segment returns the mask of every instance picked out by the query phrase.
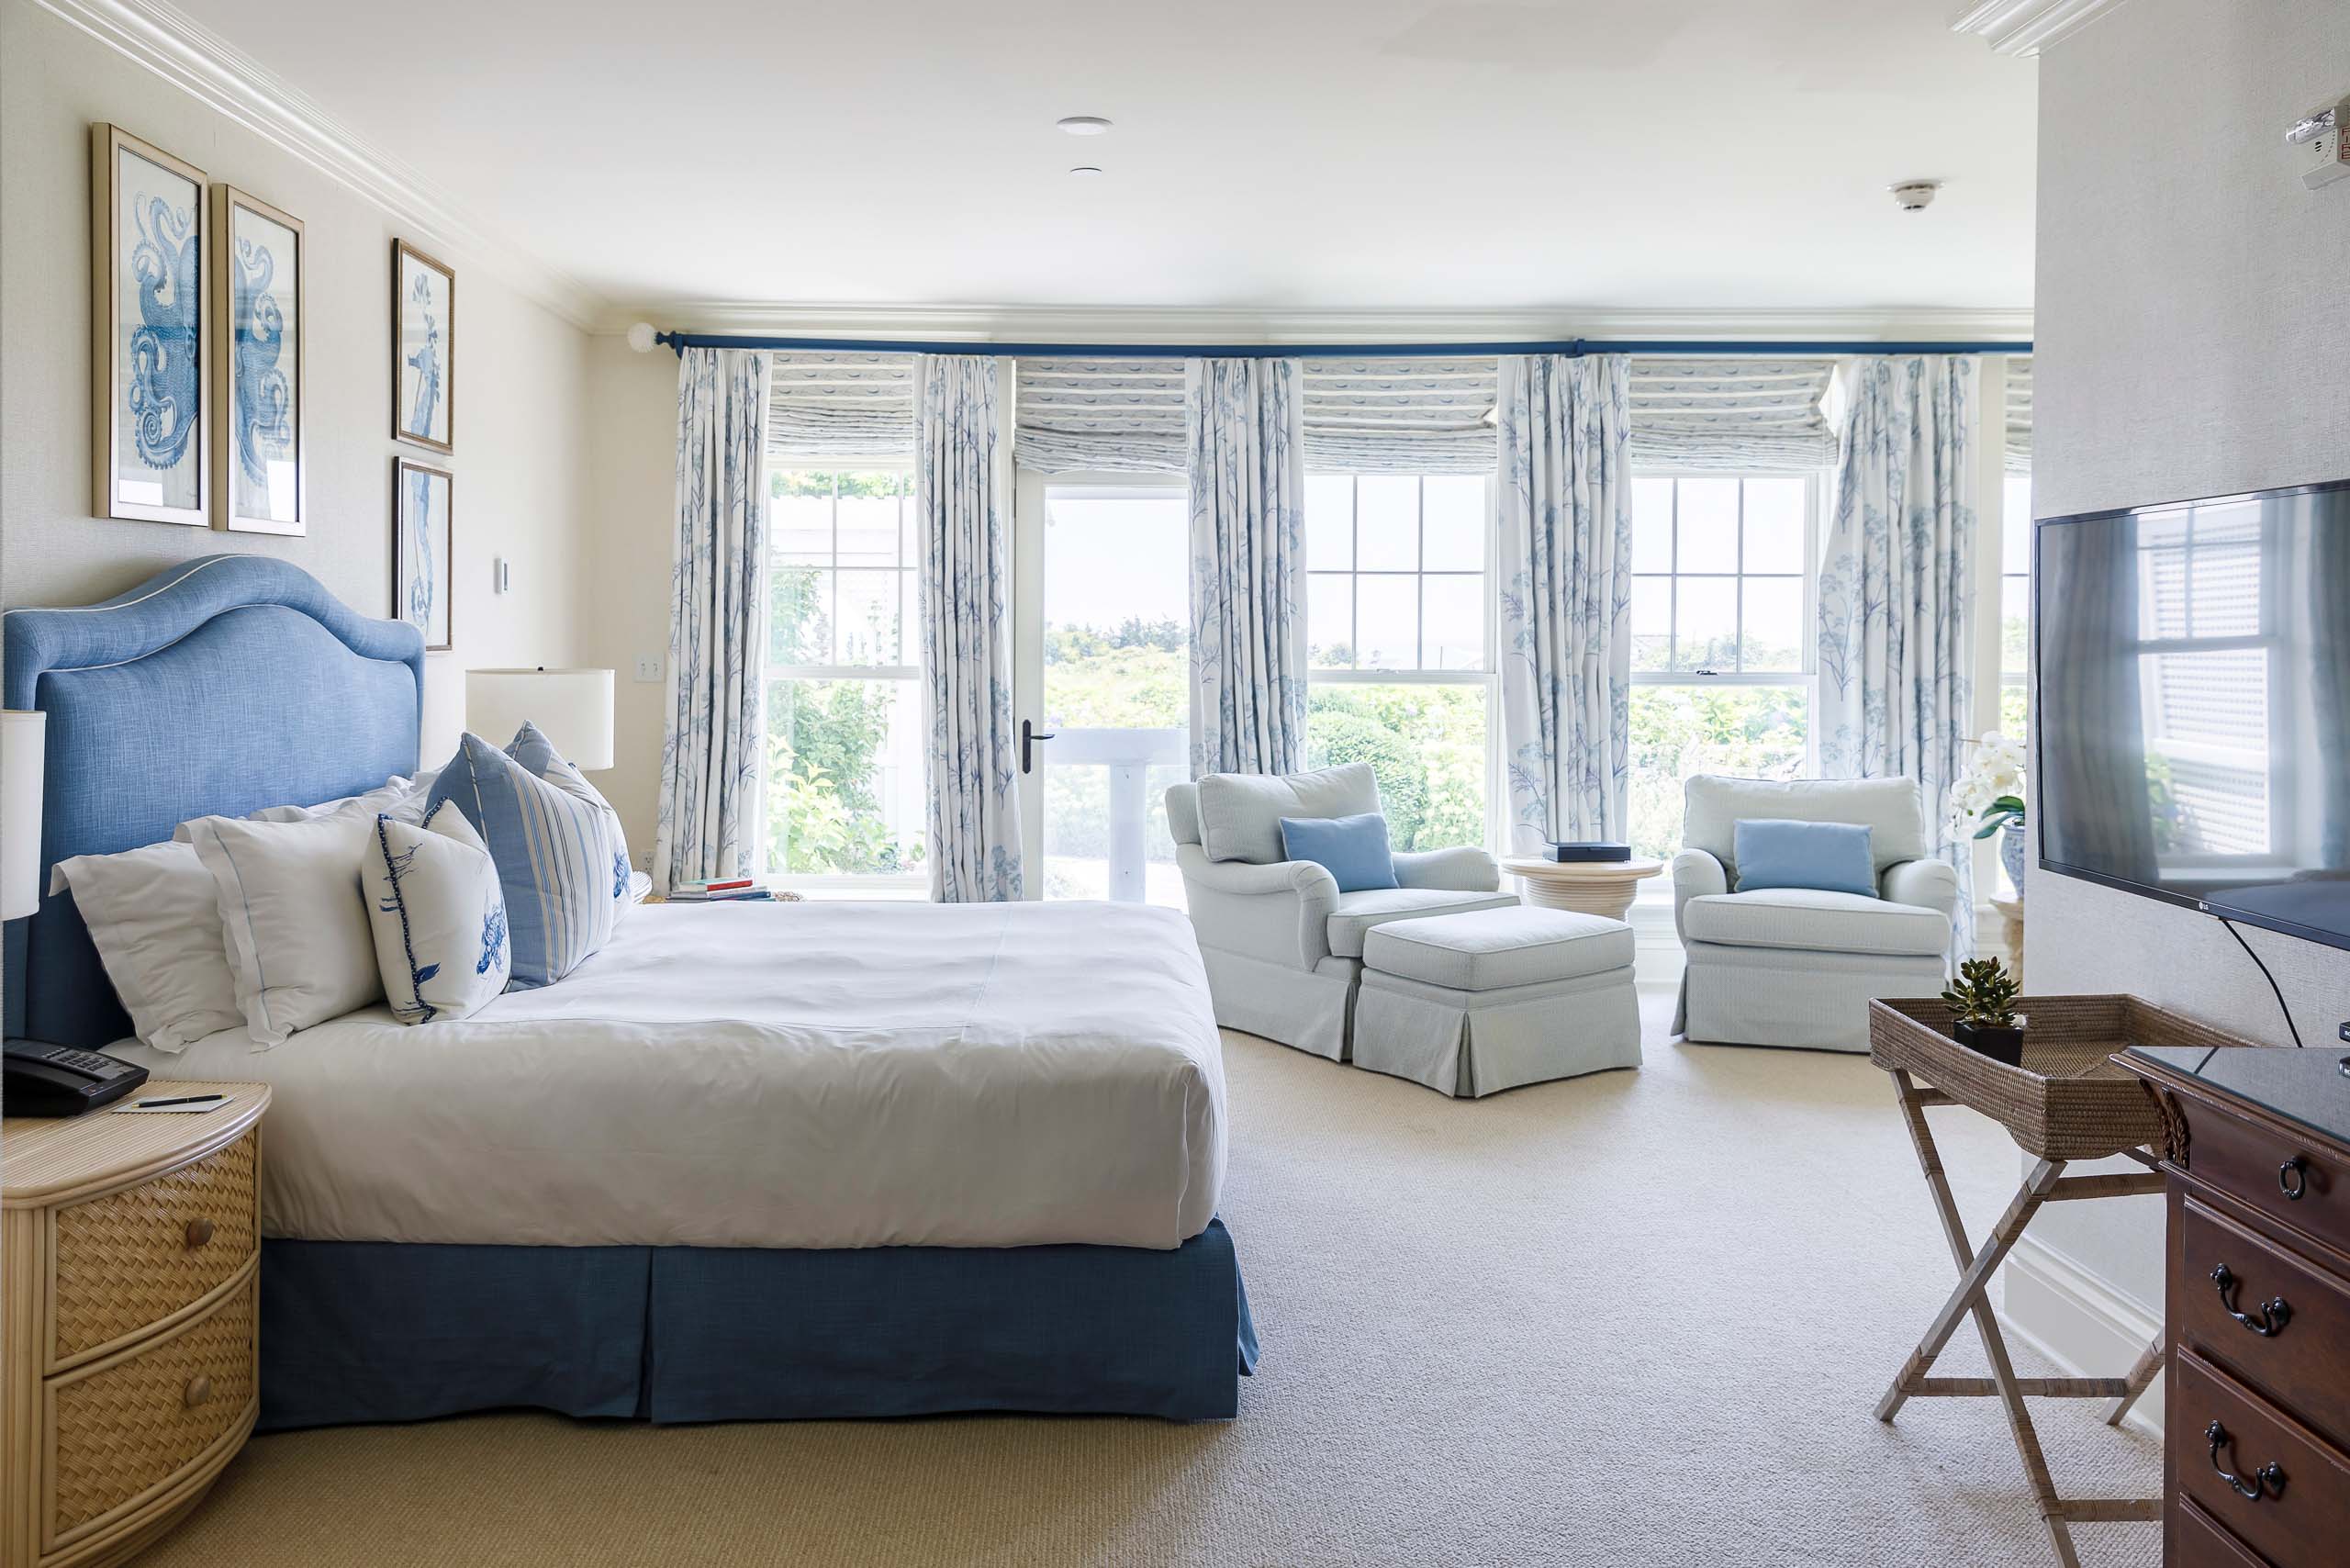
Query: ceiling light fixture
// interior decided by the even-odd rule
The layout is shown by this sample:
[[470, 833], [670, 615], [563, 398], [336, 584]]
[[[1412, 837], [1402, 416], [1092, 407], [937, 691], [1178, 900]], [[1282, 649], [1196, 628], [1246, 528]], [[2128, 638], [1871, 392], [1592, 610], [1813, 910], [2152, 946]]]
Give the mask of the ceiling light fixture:
[[1113, 122], [1104, 118], [1094, 116], [1073, 116], [1061, 118], [1056, 122], [1058, 129], [1069, 135], [1086, 137], [1106, 134], [1113, 127]]
[[1095, 165], [1078, 165], [1070, 168], [1069, 172], [1071, 175], [1086, 177], [1098, 176], [1103, 174], [1102, 168]]
[[1904, 181], [1887, 187], [1899, 208], [1905, 212], [1923, 211], [1934, 199], [1939, 190], [1941, 181]]

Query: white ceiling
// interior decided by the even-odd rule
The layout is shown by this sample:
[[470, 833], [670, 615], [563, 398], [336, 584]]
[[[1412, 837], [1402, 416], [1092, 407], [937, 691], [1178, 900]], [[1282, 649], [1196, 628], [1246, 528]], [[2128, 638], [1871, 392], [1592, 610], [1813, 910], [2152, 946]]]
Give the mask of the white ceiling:
[[[2020, 308], [2031, 304], [2036, 67], [1947, 30], [1953, 0], [179, 0], [180, 6], [376, 148], [415, 169], [480, 225], [618, 305], [677, 300], [1331, 309]], [[1949, 182], [1930, 212], [1902, 215], [1883, 187], [1918, 176]], [[1110, 116], [1112, 134], [1080, 141], [1052, 126], [1069, 113]], [[1077, 162], [1102, 163], [1103, 178], [1069, 177]]]

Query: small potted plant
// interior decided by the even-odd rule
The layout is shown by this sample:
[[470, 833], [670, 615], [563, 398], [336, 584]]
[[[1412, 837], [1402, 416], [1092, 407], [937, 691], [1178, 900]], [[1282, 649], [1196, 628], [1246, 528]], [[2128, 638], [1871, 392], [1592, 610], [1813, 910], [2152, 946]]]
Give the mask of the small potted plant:
[[2020, 1066], [2027, 1018], [2014, 1010], [2020, 988], [1997, 957], [1963, 961], [1958, 978], [1942, 992], [1942, 999], [1954, 1009], [1953, 1036], [1962, 1044], [2008, 1066]]

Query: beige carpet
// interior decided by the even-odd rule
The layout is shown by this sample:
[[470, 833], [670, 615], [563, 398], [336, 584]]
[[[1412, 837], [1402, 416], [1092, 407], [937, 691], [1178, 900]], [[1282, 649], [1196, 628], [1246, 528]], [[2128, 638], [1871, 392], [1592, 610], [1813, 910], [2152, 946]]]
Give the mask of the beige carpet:
[[[1681, 1046], [1663, 1037], [1664, 1004], [1651, 1002], [1646, 1068], [1464, 1103], [1237, 1035], [1226, 1037], [1235, 1135], [1225, 1210], [1240, 1251], [1265, 1354], [1230, 1426], [1177, 1427], [1139, 1420], [1000, 1418], [657, 1428], [519, 1415], [257, 1439], [184, 1528], [141, 1560], [142, 1568], [335, 1568], [362, 1564], [2042, 1564], [2051, 1561], [1995, 1402], [1918, 1401], [1890, 1428], [1870, 1409], [1953, 1277], [1885, 1078], [1860, 1058]], [[2151, 1494], [2158, 1480], [2155, 1445], [2101, 1427], [2088, 1402], [2035, 1401], [2059, 1484], [2081, 1494]], [[2014, 1188], [2019, 1160], [2002, 1134], [1960, 1111], [1932, 1113], [1977, 1233]], [[2094, 1565], [2156, 1562], [2157, 1530], [2143, 1525], [2083, 1527], [2084, 1559]], [[1944, 1366], [1982, 1370], [1969, 1327]]]

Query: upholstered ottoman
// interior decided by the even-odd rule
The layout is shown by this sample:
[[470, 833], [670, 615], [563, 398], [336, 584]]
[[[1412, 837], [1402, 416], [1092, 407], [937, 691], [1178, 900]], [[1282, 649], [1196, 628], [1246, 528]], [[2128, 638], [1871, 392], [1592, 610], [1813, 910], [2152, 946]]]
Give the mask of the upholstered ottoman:
[[1624, 922], [1590, 914], [1528, 907], [1509, 907], [1390, 923], [1368, 932], [1353, 1031], [1354, 1064], [1411, 1080], [1448, 1095], [1479, 1097], [1520, 1085], [1641, 1063], [1640, 1029], [1634, 981], [1632, 931]]

